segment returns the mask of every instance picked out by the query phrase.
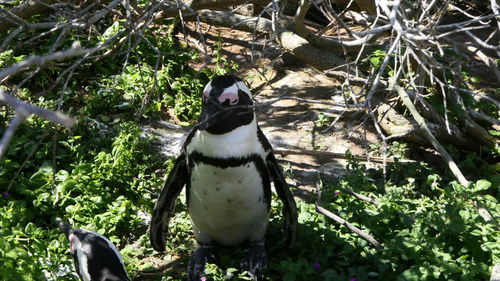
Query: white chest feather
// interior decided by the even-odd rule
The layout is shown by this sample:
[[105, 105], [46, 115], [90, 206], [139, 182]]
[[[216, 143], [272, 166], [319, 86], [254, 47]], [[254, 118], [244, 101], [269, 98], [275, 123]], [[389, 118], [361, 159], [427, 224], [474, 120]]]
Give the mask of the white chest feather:
[[[196, 237], [199, 242], [210, 242], [215, 241], [224, 245], [235, 245], [247, 240], [255, 241], [263, 238], [266, 231], [269, 214], [265, 196], [263, 179], [254, 162], [249, 161], [240, 165], [232, 165], [221, 167], [201, 162], [194, 163], [191, 170], [189, 206], [189, 211], [193, 224]], [[205, 132], [197, 132], [187, 149], [188, 153], [195, 151], [205, 156], [213, 159], [244, 158], [252, 154], [264, 158], [266, 154], [257, 139], [257, 130], [255, 122], [223, 135], [212, 135]]]
[[198, 164], [192, 169], [191, 181], [189, 211], [194, 226], [195, 234], [199, 242], [210, 242], [214, 240], [221, 244], [228, 245], [238, 244], [248, 239], [253, 240], [259, 240], [264, 236], [268, 219], [268, 210], [261, 178], [253, 162], [241, 167], [219, 168], [205, 164]]
[[257, 135], [257, 124], [254, 116], [254, 120], [250, 124], [239, 127], [228, 133], [220, 135], [211, 134], [206, 131], [197, 131], [191, 140], [187, 148], [186, 149], [188, 154], [194, 151], [200, 152], [204, 155], [210, 157], [226, 158], [229, 157], [244, 157], [250, 154], [254, 153], [265, 156], [265, 152], [261, 144], [259, 143]]

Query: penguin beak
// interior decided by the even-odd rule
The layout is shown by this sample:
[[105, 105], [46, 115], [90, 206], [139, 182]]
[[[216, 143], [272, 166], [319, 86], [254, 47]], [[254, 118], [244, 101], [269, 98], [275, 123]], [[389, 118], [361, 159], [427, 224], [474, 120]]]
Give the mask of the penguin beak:
[[208, 114], [206, 114], [204, 110], [203, 110], [200, 117], [198, 127], [199, 130], [206, 130], [209, 126], [209, 118]]
[[220, 111], [221, 107], [218, 103], [212, 100], [209, 100], [204, 103], [202, 111], [200, 116], [198, 125], [198, 129], [203, 130], [205, 130], [212, 126], [215, 122], [216, 124], [220, 119], [222, 115]]
[[70, 226], [59, 218], [56, 218], [55, 221], [58, 225], [59, 227], [63, 232], [67, 238], [68, 238], [72, 229]]

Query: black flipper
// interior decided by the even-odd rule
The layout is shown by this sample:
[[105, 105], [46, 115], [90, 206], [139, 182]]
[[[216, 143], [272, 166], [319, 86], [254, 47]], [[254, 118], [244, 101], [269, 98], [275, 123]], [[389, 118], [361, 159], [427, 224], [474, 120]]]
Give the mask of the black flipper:
[[178, 156], [161, 192], [154, 209], [151, 221], [150, 240], [152, 247], [157, 251], [163, 251], [165, 248], [165, 237], [168, 232], [168, 224], [174, 205], [176, 199], [179, 195], [188, 180], [188, 171], [185, 154], [183, 153], [179, 156]]
[[260, 128], [261, 127], [257, 127], [257, 135], [262, 146], [268, 154], [266, 159], [267, 169], [269, 170], [269, 174], [274, 183], [274, 187], [278, 196], [283, 204], [283, 216], [285, 220], [285, 245], [291, 248], [297, 239], [298, 231], [298, 223], [297, 206], [294, 201], [292, 192], [289, 189], [280, 167], [273, 153], [273, 148]]
[[293, 195], [289, 189], [284, 176], [273, 153], [271, 145], [259, 127], [258, 128], [258, 138], [265, 151], [268, 152], [266, 163], [276, 191], [278, 196], [283, 203], [284, 226], [285, 234], [285, 245], [288, 247], [292, 247], [296, 240], [298, 235], [298, 218], [296, 204]]
[[281, 170], [273, 153], [269, 153], [266, 160], [270, 175], [274, 183], [274, 186], [278, 196], [283, 204], [283, 212], [285, 232], [285, 245], [288, 247], [292, 247], [296, 240], [298, 235], [298, 217], [296, 205], [293, 195], [288, 187], [284, 176]]
[[267, 268], [268, 264], [267, 252], [266, 252], [264, 240], [261, 241], [251, 242], [249, 248], [246, 249], [240, 267], [241, 270], [250, 272], [254, 280], [261, 281], [265, 280], [264, 274], [264, 270]]
[[199, 244], [197, 248], [192, 255], [189, 262], [187, 272], [187, 281], [199, 281], [204, 275], [205, 264], [211, 264], [215, 263], [215, 246], [211, 244]]

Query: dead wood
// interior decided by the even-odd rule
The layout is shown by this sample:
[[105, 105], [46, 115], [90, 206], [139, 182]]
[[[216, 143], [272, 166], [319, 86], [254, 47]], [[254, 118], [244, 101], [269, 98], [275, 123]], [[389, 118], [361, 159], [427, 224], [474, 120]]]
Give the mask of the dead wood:
[[[382, 102], [377, 107], [378, 121], [383, 130], [388, 134], [388, 138], [396, 138], [420, 144], [427, 142], [423, 132], [420, 128], [415, 120], [404, 116], [397, 111], [394, 107]], [[455, 126], [451, 126], [453, 132], [449, 134], [443, 122], [442, 123], [432, 122], [428, 121], [428, 128], [436, 138], [448, 143], [451, 143], [459, 147], [470, 149], [476, 148], [478, 144], [466, 134], [465, 134]]]
[[245, 4], [249, 4], [260, 5], [270, 1], [267, 0], [197, 0], [191, 0], [187, 1], [164, 1], [164, 2], [161, 8], [163, 13], [162, 17], [171, 17], [179, 15], [180, 12], [186, 16], [194, 15], [194, 12], [199, 10], [206, 9], [210, 9], [217, 10], [222, 8], [226, 8], [232, 6], [236, 6]]
[[[275, 149], [274, 152], [281, 155], [310, 155], [315, 157], [326, 158], [333, 160], [334, 159], [348, 159], [350, 158], [344, 154], [346, 153], [337, 153], [333, 152], [312, 150], [304, 149]], [[378, 157], [370, 156], [369, 161], [379, 163], [384, 163], [384, 161], [387, 163], [412, 163], [416, 161], [405, 159], [400, 159], [388, 158], [384, 160], [382, 157]], [[358, 158], [360, 162], [368, 162], [368, 160], [364, 160], [364, 156], [360, 155], [352, 155]]]
[[459, 115], [460, 120], [459, 121], [461, 126], [466, 133], [471, 136], [482, 145], [487, 146], [495, 146], [496, 140], [489, 134], [487, 130], [482, 127], [473, 120], [469, 114], [469, 112], [464, 104], [462, 97], [457, 92], [453, 90], [449, 92], [451, 96], [450, 99], [451, 103], [457, 107], [460, 108], [461, 112]]
[[326, 209], [321, 205], [321, 190], [318, 184], [316, 188], [318, 196], [316, 203], [316, 210], [321, 213], [337, 222], [338, 223], [345, 226], [358, 235], [369, 242], [375, 247], [379, 249], [383, 248], [383, 245], [370, 235], [360, 229], [341, 217]]
[[23, 123], [30, 115], [34, 114], [42, 117], [54, 123], [63, 125], [69, 128], [73, 126], [77, 121], [73, 119], [60, 112], [56, 112], [35, 106], [24, 102], [0, 90], [0, 103], [8, 105], [14, 108], [16, 114], [7, 129], [4, 133], [0, 141], [0, 159], [4, 155], [11, 140], [14, 134], [14, 133], [21, 123]]
[[30, 0], [23, 3], [15, 7], [10, 10], [6, 10], [0, 11], [4, 14], [0, 16], [0, 34], [12, 28], [22, 26], [26, 26], [28, 25], [25, 20], [37, 15], [45, 13], [50, 10], [50, 5], [58, 1], [52, 0], [38, 1]]
[[[395, 90], [411, 113], [411, 114], [416, 121], [418, 125], [422, 130], [424, 134], [427, 139], [441, 155], [445, 160], [449, 168], [452, 173], [457, 179], [460, 184], [466, 188], [469, 188], [471, 184], [465, 177], [451, 156], [446, 150], [439, 142], [428, 127], [423, 117], [419, 113], [411, 101], [405, 90], [399, 86], [395, 85]], [[495, 224], [498, 229], [498, 223], [495, 219], [483, 205], [479, 201], [474, 201], [478, 209], [478, 212], [483, 219], [487, 222], [491, 222]]]
[[317, 48], [305, 39], [288, 29], [285, 22], [277, 22], [273, 25], [273, 21], [263, 18], [245, 16], [226, 11], [200, 10], [198, 14], [200, 20], [207, 23], [232, 28], [249, 32], [257, 32], [271, 37], [274, 33], [276, 39], [284, 49], [292, 53], [305, 63], [320, 70], [325, 70], [335, 68], [341, 68], [345, 65], [345, 61], [333, 53]]

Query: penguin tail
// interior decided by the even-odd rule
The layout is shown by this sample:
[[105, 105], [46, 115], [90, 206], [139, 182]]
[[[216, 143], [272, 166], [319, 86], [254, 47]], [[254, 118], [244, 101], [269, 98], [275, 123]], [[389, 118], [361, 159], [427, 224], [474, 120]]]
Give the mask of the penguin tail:
[[55, 221], [66, 236], [67, 237], [69, 237], [70, 232], [72, 229], [72, 227], [66, 223], [61, 219], [60, 218], [56, 218]]

